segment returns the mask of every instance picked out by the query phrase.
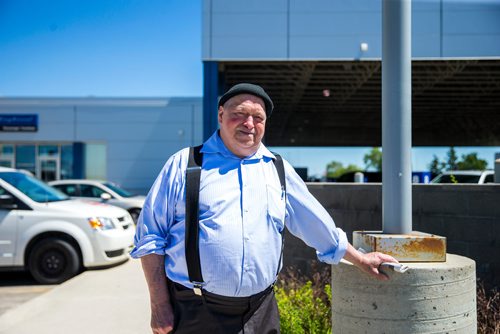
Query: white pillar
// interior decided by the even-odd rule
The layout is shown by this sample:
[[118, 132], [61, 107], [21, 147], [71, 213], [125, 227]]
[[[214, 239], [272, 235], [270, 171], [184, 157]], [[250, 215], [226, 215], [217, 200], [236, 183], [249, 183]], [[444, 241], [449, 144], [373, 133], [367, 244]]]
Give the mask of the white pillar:
[[412, 194], [411, 171], [411, 0], [383, 0], [382, 9], [383, 20], [382, 53], [382, 149], [383, 153], [382, 170], [382, 202], [383, 232], [387, 234], [408, 234], [412, 232]]

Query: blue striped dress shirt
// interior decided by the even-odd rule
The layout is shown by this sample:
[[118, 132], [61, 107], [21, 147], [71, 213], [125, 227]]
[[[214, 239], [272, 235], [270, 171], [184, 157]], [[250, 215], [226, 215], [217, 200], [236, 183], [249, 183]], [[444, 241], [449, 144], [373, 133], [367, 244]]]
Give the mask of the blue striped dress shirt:
[[[288, 162], [284, 161], [287, 190], [286, 199], [282, 191], [278, 175], [272, 160], [274, 156], [262, 143], [256, 153], [243, 159], [236, 156], [226, 148], [216, 131], [204, 144], [202, 150], [204, 157], [201, 174], [199, 206], [200, 228], [199, 245], [202, 274], [206, 284], [204, 287], [207, 291], [226, 296], [248, 296], [261, 292], [275, 281], [280, 256], [282, 239], [280, 233], [286, 225], [290, 232], [315, 249], [320, 260], [327, 263], [338, 263], [345, 253], [348, 243], [345, 233], [335, 225], [331, 217], [316, 199], [311, 195], [306, 186]], [[189, 148], [185, 148], [173, 155], [166, 163], [149, 192], [138, 221], [132, 257], [137, 258], [149, 254], [165, 255], [165, 267], [167, 275], [170, 279], [192, 289], [188, 276], [184, 246], [185, 224], [185, 172], [187, 165]]]

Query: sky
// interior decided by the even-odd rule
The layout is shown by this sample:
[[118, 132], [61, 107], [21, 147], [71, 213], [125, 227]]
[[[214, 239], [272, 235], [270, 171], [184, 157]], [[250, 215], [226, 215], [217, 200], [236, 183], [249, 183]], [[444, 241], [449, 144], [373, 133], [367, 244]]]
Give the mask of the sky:
[[[203, 78], [201, 55], [201, 28], [202, 0], [4, 0], [0, 0], [0, 97], [173, 97], [202, 96]], [[354, 164], [364, 168], [363, 157], [371, 148], [295, 148], [275, 147], [279, 152], [296, 167], [308, 167], [310, 175], [323, 176], [327, 163], [338, 160], [345, 165]], [[412, 170], [424, 172], [435, 154], [444, 161], [448, 147], [412, 148]], [[500, 152], [500, 147], [456, 147], [458, 156], [478, 151], [479, 157], [488, 161], [488, 167], [493, 168], [495, 152]]]
[[95, 96], [117, 97], [176, 96], [202, 96], [201, 25], [201, 0], [50, 0], [0, 0], [0, 96], [52, 96], [56, 97]]

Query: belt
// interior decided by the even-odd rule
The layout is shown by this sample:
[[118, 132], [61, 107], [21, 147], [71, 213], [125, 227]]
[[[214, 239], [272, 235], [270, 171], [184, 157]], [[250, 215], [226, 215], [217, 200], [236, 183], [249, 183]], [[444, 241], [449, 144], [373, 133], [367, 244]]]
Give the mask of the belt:
[[[202, 298], [204, 297], [206, 301], [222, 305], [235, 306], [239, 306], [250, 305], [258, 303], [266, 296], [274, 290], [274, 284], [272, 284], [263, 291], [253, 295], [246, 297], [233, 297], [220, 295], [203, 290]], [[183, 297], [190, 298], [194, 296], [200, 298], [200, 295], [194, 292], [193, 289], [188, 288], [181, 284], [174, 282], [169, 279], [169, 284], [174, 288], [176, 293], [176, 297], [182, 299]]]

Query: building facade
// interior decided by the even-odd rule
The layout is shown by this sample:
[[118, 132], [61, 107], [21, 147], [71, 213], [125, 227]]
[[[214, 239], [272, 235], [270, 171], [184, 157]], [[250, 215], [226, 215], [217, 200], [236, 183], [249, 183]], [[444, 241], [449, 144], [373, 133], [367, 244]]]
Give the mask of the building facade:
[[[216, 128], [215, 117], [217, 98], [225, 89], [238, 82], [252, 82], [260, 84], [271, 94], [276, 106], [266, 134], [267, 144], [275, 146], [381, 146], [381, 76], [383, 4], [381, 0], [358, 0], [354, 1], [334, 0], [278, 0], [274, 1], [256, 0], [203, 0], [203, 17], [204, 105], [204, 133], [206, 137]], [[412, 0], [411, 28], [412, 64], [412, 129], [414, 146], [500, 146], [500, 0]]]
[[181, 148], [201, 143], [202, 119], [201, 98], [2, 98], [0, 102], [0, 165], [27, 170], [44, 181], [73, 178], [106, 179], [119, 184], [126, 188], [139, 193], [146, 193], [168, 157]]

